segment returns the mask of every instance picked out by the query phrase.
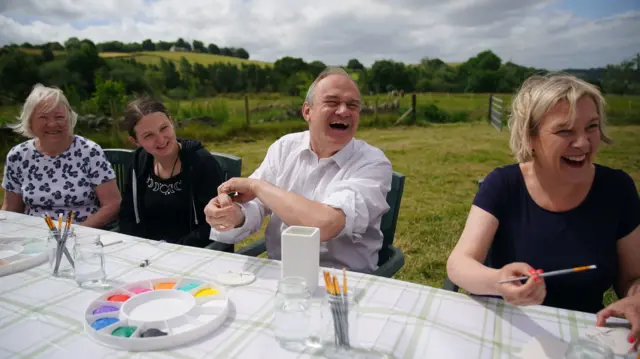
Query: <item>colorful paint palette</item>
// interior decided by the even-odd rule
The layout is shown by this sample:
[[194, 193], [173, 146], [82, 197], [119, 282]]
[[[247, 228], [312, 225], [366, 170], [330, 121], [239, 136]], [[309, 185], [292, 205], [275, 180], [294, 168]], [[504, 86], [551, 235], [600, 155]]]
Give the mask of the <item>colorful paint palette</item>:
[[46, 238], [41, 239], [24, 237], [0, 237], [0, 276], [11, 274], [37, 266], [47, 261], [48, 255]]
[[227, 295], [223, 289], [208, 282], [186, 278], [161, 278], [132, 283], [110, 291], [100, 296], [88, 306], [85, 312], [85, 330], [91, 338], [106, 346], [131, 351], [143, 351], [164, 349], [179, 346], [208, 334], [220, 326], [227, 319], [229, 305]]

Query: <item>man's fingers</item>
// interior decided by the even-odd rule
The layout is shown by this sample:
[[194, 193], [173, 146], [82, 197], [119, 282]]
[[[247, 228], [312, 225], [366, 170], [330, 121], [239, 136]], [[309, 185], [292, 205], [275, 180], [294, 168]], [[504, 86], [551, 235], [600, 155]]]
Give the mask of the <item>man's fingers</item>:
[[233, 202], [230, 196], [226, 193], [222, 193], [217, 196], [221, 208], [223, 208], [228, 207], [233, 205]]
[[218, 220], [231, 217], [234, 213], [235, 209], [234, 206], [228, 206], [230, 207], [219, 208], [215, 210], [211, 211], [211, 212], [207, 217], [218, 222], [221, 222]]
[[234, 188], [234, 185], [235, 179], [233, 178], [221, 184], [218, 188], [218, 193], [221, 194], [227, 194], [236, 191]]

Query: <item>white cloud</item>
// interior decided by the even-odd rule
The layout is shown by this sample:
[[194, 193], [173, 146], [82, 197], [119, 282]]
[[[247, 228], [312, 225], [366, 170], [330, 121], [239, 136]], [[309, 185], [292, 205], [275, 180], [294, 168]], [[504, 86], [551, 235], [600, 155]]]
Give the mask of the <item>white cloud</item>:
[[448, 2], [432, 0], [332, 0], [319, 1], [285, 0], [134, 0], [115, 0], [96, 2], [65, 0], [24, 0], [0, 3], [0, 45], [10, 43], [58, 41], [62, 43], [69, 37], [88, 38], [95, 42], [115, 40], [140, 42], [145, 39], [173, 41], [180, 37], [188, 41], [195, 39], [221, 46], [245, 47], [254, 59], [273, 61], [284, 56], [302, 57], [307, 61], [320, 60], [328, 64], [345, 64], [351, 58], [357, 58], [367, 66], [377, 59], [391, 59], [416, 64], [424, 57], [460, 62], [486, 49], [491, 49], [505, 61], [509, 60], [524, 65], [554, 69], [573, 67], [594, 67], [622, 61], [640, 51], [640, 10], [601, 19], [588, 19], [552, 9], [553, 0], [514, 1], [510, 0], [453, 0]]

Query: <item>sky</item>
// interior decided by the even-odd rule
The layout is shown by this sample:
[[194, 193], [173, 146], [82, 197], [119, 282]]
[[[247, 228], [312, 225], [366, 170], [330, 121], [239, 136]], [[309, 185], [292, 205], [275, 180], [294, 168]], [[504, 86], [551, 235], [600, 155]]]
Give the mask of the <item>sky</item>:
[[187, 41], [198, 40], [224, 47], [244, 47], [253, 59], [272, 62], [285, 56], [301, 57], [308, 62], [319, 60], [328, 65], [346, 65], [349, 59], [356, 58], [368, 67], [376, 60], [389, 59], [406, 63], [417, 63], [424, 58], [438, 58], [447, 62], [462, 62], [484, 50], [491, 50], [504, 60], [523, 65], [552, 70], [599, 67], [629, 59], [640, 52], [640, 0], [304, 0], [18, 0], [0, 0], [0, 45], [28, 42], [35, 44], [56, 41], [62, 43], [70, 37], [87, 38], [97, 43], [106, 41], [141, 42], [145, 39], [174, 41], [181, 37]]

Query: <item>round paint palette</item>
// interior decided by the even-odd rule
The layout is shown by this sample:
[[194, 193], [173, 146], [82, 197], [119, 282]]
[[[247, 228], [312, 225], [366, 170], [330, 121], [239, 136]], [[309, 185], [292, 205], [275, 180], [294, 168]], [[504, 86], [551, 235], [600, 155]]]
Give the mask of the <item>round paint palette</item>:
[[0, 237], [0, 276], [7, 275], [37, 266], [47, 261], [48, 256], [46, 239], [31, 238], [25, 237]]
[[174, 278], [162, 278], [131, 283], [103, 294], [89, 305], [85, 312], [84, 328], [91, 338], [107, 346], [130, 351], [143, 351], [164, 349], [181, 345], [204, 336], [219, 327], [227, 319], [229, 303], [226, 293], [223, 289], [208, 282], [186, 278], [176, 277]]

